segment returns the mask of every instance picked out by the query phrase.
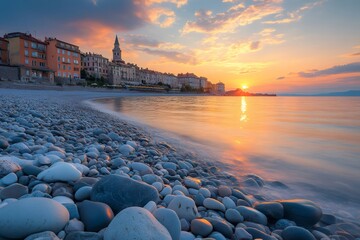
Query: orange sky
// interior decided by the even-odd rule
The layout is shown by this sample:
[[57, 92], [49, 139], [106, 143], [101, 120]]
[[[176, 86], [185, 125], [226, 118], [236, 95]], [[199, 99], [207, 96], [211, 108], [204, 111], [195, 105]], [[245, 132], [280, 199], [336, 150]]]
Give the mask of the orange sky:
[[[221, 81], [225, 83], [228, 90], [246, 85], [251, 92], [295, 92], [306, 93], [330, 91], [360, 89], [360, 8], [360, 1], [356, 0], [339, 1], [331, 0], [183, 0], [128, 0], [124, 1], [106, 0], [80, 0], [75, 2], [63, 0], [61, 6], [54, 1], [38, 6], [32, 13], [28, 13], [26, 4], [34, 4], [29, 1], [20, 5], [15, 4], [17, 0], [4, 0], [4, 4], [8, 6], [9, 11], [0, 16], [0, 25], [1, 33], [16, 31], [30, 32], [38, 36], [53, 36], [79, 45], [81, 50], [99, 53], [111, 59], [111, 52], [116, 34], [118, 33], [124, 61], [159, 71], [175, 73], [192, 72], [200, 76], [204, 76], [214, 83]], [[49, 15], [44, 22], [44, 15]], [[75, 9], [82, 9], [81, 13]]]

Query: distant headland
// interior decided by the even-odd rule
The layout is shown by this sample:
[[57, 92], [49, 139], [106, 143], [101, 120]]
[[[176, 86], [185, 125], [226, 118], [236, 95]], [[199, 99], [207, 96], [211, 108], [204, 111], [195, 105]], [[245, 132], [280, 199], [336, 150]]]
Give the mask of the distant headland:
[[232, 90], [225, 92], [224, 96], [277, 96], [276, 94], [264, 93], [252, 93], [244, 91], [243, 90], [238, 88], [239, 89]]

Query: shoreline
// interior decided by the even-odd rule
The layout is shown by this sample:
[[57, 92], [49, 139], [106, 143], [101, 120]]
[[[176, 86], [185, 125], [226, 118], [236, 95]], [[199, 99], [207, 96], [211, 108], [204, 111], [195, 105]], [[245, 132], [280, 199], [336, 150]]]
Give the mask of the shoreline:
[[[323, 214], [316, 204], [303, 201], [275, 201], [255, 205], [259, 200], [246, 193], [231, 176], [223, 172], [221, 164], [211, 163], [197, 159], [189, 153], [177, 151], [177, 147], [164, 143], [154, 141], [152, 137], [141, 128], [107, 113], [102, 113], [82, 104], [94, 99], [88, 96], [115, 97], [120, 93], [78, 91], [54, 91], [44, 90], [42, 96], [34, 96], [35, 90], [8, 90], [0, 89], [0, 99], [2, 103], [2, 118], [0, 129], [10, 134], [0, 131], [0, 141], [5, 137], [9, 146], [2, 150], [0, 159], [6, 159], [17, 162], [21, 169], [13, 169], [1, 178], [3, 187], [0, 191], [0, 197], [4, 190], [15, 184], [25, 186], [29, 192], [17, 198], [30, 197], [38, 188], [43, 198], [52, 198], [51, 206], [57, 202], [70, 204], [74, 208], [78, 208], [79, 218], [65, 219], [61, 225], [49, 230], [55, 232], [60, 239], [76, 234], [83, 236], [94, 222], [89, 220], [82, 212], [81, 208], [90, 209], [94, 208], [100, 211], [111, 209], [116, 217], [101, 217], [102, 225], [95, 228], [96, 236], [104, 239], [113, 232], [111, 225], [121, 213], [116, 215], [117, 209], [116, 204], [107, 202], [102, 207], [90, 205], [100, 199], [92, 196], [101, 194], [93, 189], [104, 179], [114, 175], [130, 178], [144, 185], [146, 189], [156, 190], [157, 199], [150, 198], [146, 203], [130, 203], [145, 210], [159, 222], [174, 239], [174, 234], [181, 239], [192, 239], [192, 236], [212, 237], [216, 239], [231, 238], [241, 234], [255, 238], [265, 236], [269, 239], [287, 239], [282, 235], [291, 234], [297, 231], [315, 237], [316, 234], [334, 235], [340, 229], [359, 238], [356, 231], [360, 229], [358, 225], [343, 222], [332, 215]], [[4, 200], [0, 203], [0, 221], [9, 221], [9, 217], [21, 222], [20, 216], [6, 216], [1, 213], [13, 204], [21, 204], [22, 200]], [[171, 203], [176, 201], [190, 205], [194, 215], [183, 209], [173, 208]], [[53, 168], [65, 175], [65, 180], [45, 175]], [[27, 173], [25, 164], [33, 165], [39, 172], [35, 176]], [[179, 225], [180, 229], [162, 222], [163, 218], [175, 220]], [[84, 177], [95, 179], [92, 184], [82, 182]], [[264, 185], [261, 178], [253, 175], [253, 181]], [[12, 237], [11, 232], [7, 231], [7, 236], [0, 230], [0, 237]], [[306, 219], [299, 220], [299, 215], [308, 213]], [[83, 184], [79, 189], [74, 188], [79, 181]], [[68, 172], [81, 175], [75, 178]], [[44, 218], [54, 217], [43, 213]], [[63, 171], [64, 167], [69, 167], [69, 172]], [[162, 210], [165, 217], [158, 217]], [[279, 223], [280, 219], [288, 219], [281, 221], [285, 227]], [[138, 94], [149, 96], [143, 92]]]

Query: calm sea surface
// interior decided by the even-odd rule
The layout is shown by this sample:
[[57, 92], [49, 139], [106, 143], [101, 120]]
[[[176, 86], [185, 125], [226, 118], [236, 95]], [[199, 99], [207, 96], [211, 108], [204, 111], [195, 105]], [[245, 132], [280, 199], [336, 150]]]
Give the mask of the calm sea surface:
[[219, 161], [229, 166], [228, 171], [241, 179], [248, 174], [252, 173], [260, 176], [269, 182], [277, 180], [287, 185], [289, 189], [270, 184], [259, 191], [270, 199], [285, 198], [307, 198], [317, 202], [328, 212], [334, 213], [341, 217], [359, 220], [360, 212], [360, 97], [246, 97], [182, 96], [158, 96], [156, 97], [131, 97], [99, 100], [98, 103], [105, 104], [108, 109], [139, 122], [148, 125], [169, 137], [169, 141], [199, 152], [206, 158], [212, 161]]

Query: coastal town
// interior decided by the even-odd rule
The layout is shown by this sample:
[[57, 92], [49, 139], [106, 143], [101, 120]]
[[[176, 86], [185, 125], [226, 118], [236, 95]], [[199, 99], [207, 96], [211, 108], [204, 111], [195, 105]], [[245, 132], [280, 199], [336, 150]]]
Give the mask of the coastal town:
[[145, 68], [139, 67], [137, 64], [125, 62], [123, 58], [119, 40], [117, 35], [116, 35], [112, 52], [112, 61], [98, 53], [82, 52], [79, 46], [51, 37], [47, 37], [43, 40], [36, 38], [30, 34], [19, 32], [12, 32], [0, 37], [0, 80], [13, 81], [18, 81], [30, 83], [61, 85], [80, 85], [101, 86], [113, 88], [127, 88], [131, 90], [137, 90], [183, 92], [187, 92], [208, 93], [216, 95], [224, 95], [225, 91], [225, 84], [221, 82], [214, 84], [205, 77], [199, 76], [193, 73], [180, 73], [176, 75], [171, 73], [165, 73]]

